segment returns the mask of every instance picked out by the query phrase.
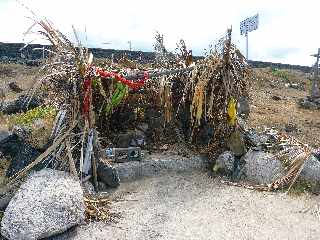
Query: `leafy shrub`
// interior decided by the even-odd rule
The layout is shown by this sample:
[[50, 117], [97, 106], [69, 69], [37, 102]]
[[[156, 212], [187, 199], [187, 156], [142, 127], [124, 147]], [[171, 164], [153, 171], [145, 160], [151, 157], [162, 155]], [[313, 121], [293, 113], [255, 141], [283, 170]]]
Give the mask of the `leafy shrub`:
[[288, 81], [289, 79], [289, 75], [288, 71], [284, 70], [280, 70], [280, 69], [275, 68], [273, 69], [272, 70], [272, 75], [275, 77], [281, 78]]
[[50, 106], [41, 106], [36, 108], [35, 108], [24, 113], [16, 114], [13, 116], [9, 118], [9, 124], [10, 126], [17, 125], [23, 125], [30, 126], [35, 120], [40, 119], [52, 119], [54, 118], [56, 114], [56, 110], [54, 107]]

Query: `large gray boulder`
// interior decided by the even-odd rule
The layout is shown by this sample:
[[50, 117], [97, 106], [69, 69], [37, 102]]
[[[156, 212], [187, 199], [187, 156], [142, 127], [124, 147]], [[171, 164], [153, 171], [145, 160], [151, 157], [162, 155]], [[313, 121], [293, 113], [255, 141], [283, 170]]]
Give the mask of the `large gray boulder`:
[[110, 187], [112, 187], [114, 188], [119, 186], [120, 184], [120, 180], [117, 169], [116, 169], [108, 164], [100, 163], [99, 164], [97, 170], [98, 181], [102, 182]]
[[[283, 176], [287, 173], [282, 163], [271, 154], [260, 151], [249, 151], [243, 158], [246, 163], [244, 169], [245, 174], [248, 181], [257, 183], [262, 184], [270, 183], [278, 178]], [[306, 161], [300, 174], [299, 178], [309, 182], [316, 183], [320, 183], [320, 162], [314, 156], [310, 156]]]
[[226, 173], [232, 173], [234, 166], [235, 157], [232, 151], [226, 151], [221, 154], [220, 154], [215, 163], [215, 169], [217, 170], [221, 169], [222, 170]]
[[300, 176], [303, 180], [308, 181], [314, 183], [319, 183], [320, 181], [320, 163], [318, 159], [313, 156], [310, 156], [306, 161], [302, 170]]
[[247, 181], [259, 184], [268, 184], [285, 174], [285, 170], [281, 162], [277, 159], [271, 154], [260, 151], [254, 151], [250, 150], [247, 154], [243, 156], [242, 160], [246, 161], [245, 162], [244, 169], [244, 173]]
[[40, 239], [52, 236], [64, 232], [70, 228], [81, 223], [85, 220], [85, 207], [83, 199], [83, 192], [81, 188], [80, 183], [65, 172], [49, 169], [45, 169], [31, 175], [20, 188], [10, 202], [4, 214], [1, 224], [1, 234], [9, 240], [36, 239]]
[[[239, 160], [243, 163], [244, 161], [243, 170], [241, 167], [241, 178], [249, 182], [256, 184], [268, 184], [279, 178], [283, 176], [287, 173], [281, 161], [276, 158], [272, 154], [261, 151], [250, 150]], [[320, 162], [315, 156], [310, 156], [306, 161], [300, 174], [299, 178], [312, 183], [320, 184]], [[217, 159], [213, 170], [221, 170], [229, 175], [232, 173], [235, 159], [234, 154], [230, 151], [226, 151], [220, 155]]]

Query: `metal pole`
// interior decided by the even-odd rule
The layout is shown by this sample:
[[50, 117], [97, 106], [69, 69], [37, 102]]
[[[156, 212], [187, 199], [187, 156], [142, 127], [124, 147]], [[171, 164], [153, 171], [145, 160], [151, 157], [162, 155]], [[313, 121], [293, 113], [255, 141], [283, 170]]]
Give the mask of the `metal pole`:
[[315, 98], [319, 98], [320, 96], [318, 81], [319, 69], [319, 62], [320, 52], [320, 48], [318, 48], [318, 51], [316, 63], [314, 67], [314, 74], [313, 78], [314, 78], [312, 82], [311, 94], [311, 98], [313, 99]]
[[318, 48], [318, 52], [317, 57], [316, 66], [315, 73], [317, 79], [318, 77], [319, 71], [318, 66], [319, 68], [319, 62], [320, 52], [320, 48]]
[[248, 57], [248, 32], [246, 32], [246, 59], [249, 60]]
[[131, 41], [128, 41], [129, 47], [130, 52], [132, 49]]

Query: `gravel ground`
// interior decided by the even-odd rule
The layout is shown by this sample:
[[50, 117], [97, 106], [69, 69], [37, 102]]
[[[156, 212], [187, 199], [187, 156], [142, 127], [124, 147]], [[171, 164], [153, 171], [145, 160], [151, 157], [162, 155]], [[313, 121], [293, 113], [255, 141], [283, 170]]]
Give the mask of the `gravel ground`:
[[320, 231], [319, 217], [309, 209], [315, 209], [317, 197], [308, 195], [296, 196], [285, 195], [284, 193], [269, 193], [252, 191], [242, 188], [223, 185], [216, 179], [209, 178], [204, 172], [169, 173], [152, 178], [147, 178], [129, 183], [123, 183], [119, 189], [114, 193], [113, 197], [122, 199], [122, 201], [114, 202], [111, 210], [120, 212], [121, 217], [117, 223], [108, 224], [102, 223], [93, 223], [79, 227], [61, 236], [54, 238], [55, 240], [71, 239], [75, 240], [86, 239], [128, 239], [133, 240], [154, 239], [204, 239], [260, 239], [319, 239]]

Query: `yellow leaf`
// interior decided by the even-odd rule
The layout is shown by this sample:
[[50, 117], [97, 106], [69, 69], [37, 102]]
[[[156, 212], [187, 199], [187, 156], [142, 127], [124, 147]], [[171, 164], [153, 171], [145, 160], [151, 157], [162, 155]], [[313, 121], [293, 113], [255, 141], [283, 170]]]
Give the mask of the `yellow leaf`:
[[228, 113], [228, 123], [232, 126], [234, 126], [236, 122], [237, 118], [237, 117], [236, 100], [232, 97], [231, 97], [228, 104], [227, 115]]

